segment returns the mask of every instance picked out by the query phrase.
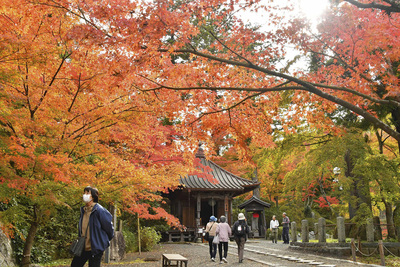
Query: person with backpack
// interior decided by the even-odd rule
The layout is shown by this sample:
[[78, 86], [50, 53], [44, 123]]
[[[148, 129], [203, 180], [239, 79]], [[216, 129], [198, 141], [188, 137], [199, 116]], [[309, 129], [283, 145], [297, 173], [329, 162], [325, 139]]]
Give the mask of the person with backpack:
[[232, 228], [232, 232], [234, 237], [235, 242], [236, 242], [238, 247], [238, 251], [239, 263], [243, 263], [243, 258], [244, 246], [247, 240], [247, 236], [249, 233], [249, 227], [247, 224], [245, 217], [243, 213], [239, 213], [238, 216], [238, 221], [235, 222]]
[[217, 244], [214, 244], [213, 241], [215, 235], [216, 237], [216, 232], [218, 225], [218, 223], [216, 223], [217, 219], [215, 216], [211, 216], [209, 221], [206, 226], [205, 232], [208, 233], [209, 251], [211, 260], [215, 263], [215, 259], [217, 251]]

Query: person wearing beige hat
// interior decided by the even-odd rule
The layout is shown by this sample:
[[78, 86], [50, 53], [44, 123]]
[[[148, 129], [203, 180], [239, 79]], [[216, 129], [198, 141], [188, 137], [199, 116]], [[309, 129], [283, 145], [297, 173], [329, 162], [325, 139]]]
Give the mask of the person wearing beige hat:
[[247, 236], [249, 233], [249, 228], [247, 224], [246, 219], [243, 213], [239, 213], [238, 216], [238, 221], [235, 222], [232, 228], [232, 231], [236, 244], [237, 242], [238, 250], [239, 263], [243, 263], [243, 255], [245, 242], [247, 241]]

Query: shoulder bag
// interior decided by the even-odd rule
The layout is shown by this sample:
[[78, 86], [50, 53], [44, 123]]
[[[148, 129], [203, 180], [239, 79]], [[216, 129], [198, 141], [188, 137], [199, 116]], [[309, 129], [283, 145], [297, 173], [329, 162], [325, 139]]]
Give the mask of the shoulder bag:
[[219, 235], [215, 235], [217, 236], [214, 236], [213, 240], [213, 244], [219, 244], [220, 243], [219, 239]]
[[206, 232], [204, 236], [204, 240], [209, 241], [210, 238], [209, 231], [212, 229], [213, 225], [215, 222], [213, 222], [213, 223], [210, 227], [208, 231], [209, 232]]
[[83, 251], [84, 250], [86, 237], [89, 226], [89, 222], [88, 224], [85, 233], [85, 235], [80, 237], [73, 242], [69, 250], [71, 254], [77, 257], [80, 257]]

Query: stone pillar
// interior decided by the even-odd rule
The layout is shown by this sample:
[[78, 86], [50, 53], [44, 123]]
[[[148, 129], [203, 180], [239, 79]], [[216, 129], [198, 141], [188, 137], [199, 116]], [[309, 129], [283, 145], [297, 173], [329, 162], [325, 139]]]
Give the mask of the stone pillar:
[[[117, 210], [116, 206], [112, 205], [111, 206], [109, 209], [110, 212], [112, 216], [112, 222], [114, 226], [114, 229], [117, 229]], [[110, 263], [111, 259], [111, 250], [115, 248], [111, 247], [116, 244], [112, 242], [109, 248], [108, 246], [104, 252], [104, 262], [106, 263]]]
[[325, 218], [322, 218], [322, 217], [318, 219], [318, 239], [320, 243], [326, 243], [326, 222]]
[[301, 236], [303, 244], [305, 242], [309, 242], [309, 234], [308, 219], [307, 221], [306, 219], [301, 221]]
[[291, 222], [291, 238], [292, 242], [297, 242], [297, 229], [296, 222], [292, 221], [294, 222]]
[[366, 233], [367, 238], [367, 242], [374, 242], [374, 230], [373, 219], [371, 218], [367, 218]]
[[254, 217], [254, 214], [258, 212], [252, 212], [254, 213], [250, 213], [252, 217], [252, 227], [253, 237], [259, 237], [259, 217]]
[[317, 240], [318, 238], [318, 223], [314, 223], [314, 239]]
[[343, 217], [337, 217], [337, 224], [338, 238], [338, 242], [340, 243], [344, 243], [346, 238], [345, 233], [345, 222]]

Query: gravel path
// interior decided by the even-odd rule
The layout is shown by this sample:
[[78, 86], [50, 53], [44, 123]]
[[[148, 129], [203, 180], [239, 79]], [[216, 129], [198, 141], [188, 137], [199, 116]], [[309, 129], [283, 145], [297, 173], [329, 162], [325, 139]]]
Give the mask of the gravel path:
[[[208, 244], [204, 243], [165, 243], [158, 245], [152, 252], [145, 252], [140, 255], [136, 253], [127, 254], [123, 262], [116, 263], [119, 267], [144, 266], [162, 266], [161, 259], [163, 253], [172, 254], [180, 254], [188, 259], [188, 266], [235, 266], [246, 267], [277, 266], [281, 267], [300, 266], [341, 267], [370, 266], [377, 266], [367, 264], [355, 263], [348, 260], [303, 253], [291, 250], [288, 245], [282, 243], [274, 244], [269, 241], [255, 239], [257, 240], [250, 240], [246, 243], [243, 263], [238, 263], [237, 250], [236, 242], [230, 242], [228, 252], [228, 263], [219, 264], [219, 256], [217, 253], [216, 262], [212, 262], [209, 258], [208, 249]], [[115, 264], [104, 264], [104, 266], [111, 266]]]
[[[115, 267], [132, 267], [136, 266], [153, 267], [160, 267], [162, 263], [161, 259], [163, 254], [180, 254], [188, 259], [188, 266], [193, 267], [202, 266], [229, 266], [252, 267], [270, 266], [277, 267], [305, 266], [334, 267], [378, 266], [372, 265], [357, 263], [344, 259], [334, 258], [334, 254], [330, 257], [290, 250], [288, 245], [282, 243], [274, 244], [269, 241], [261, 239], [255, 239], [246, 241], [243, 263], [238, 263], [237, 247], [235, 242], [229, 242], [228, 257], [227, 256], [228, 263], [219, 264], [219, 255], [217, 254], [216, 262], [212, 262], [209, 258], [209, 252], [208, 243], [163, 243], [156, 246], [151, 252], [133, 253], [128, 253], [122, 261], [108, 264], [102, 264], [102, 266]], [[69, 267], [65, 265], [61, 267]]]
[[[118, 265], [119, 267], [148, 266], [155, 266], [159, 267], [162, 265], [161, 260], [162, 254], [166, 253], [169, 254], [180, 254], [188, 259], [188, 266], [226, 266], [257, 267], [266, 266], [265, 264], [257, 263], [246, 259], [246, 251], [244, 254], [245, 258], [241, 264], [238, 263], [237, 248], [228, 247], [228, 264], [220, 264], [218, 253], [217, 254], [216, 262], [212, 262], [209, 258], [208, 248], [208, 244], [194, 243], [164, 243], [159, 245], [151, 252], [145, 252], [140, 255], [137, 253], [131, 253], [127, 254], [124, 260], [125, 264], [121, 265], [122, 261]], [[230, 246], [236, 243], [230, 242]]]

